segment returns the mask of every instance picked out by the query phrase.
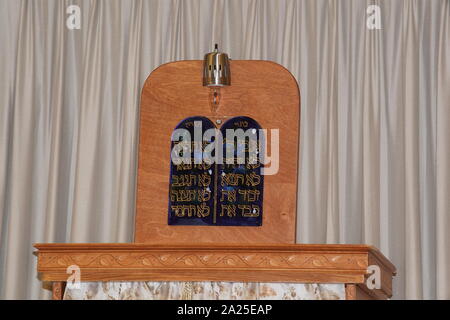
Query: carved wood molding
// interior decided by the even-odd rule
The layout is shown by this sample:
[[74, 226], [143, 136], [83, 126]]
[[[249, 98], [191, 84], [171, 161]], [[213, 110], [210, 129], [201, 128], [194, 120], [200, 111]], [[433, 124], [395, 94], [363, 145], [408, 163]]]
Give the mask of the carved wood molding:
[[57, 282], [53, 282], [52, 287], [52, 299], [55, 300], [61, 300], [63, 299], [66, 283], [66, 282], [59, 281]]
[[392, 277], [396, 268], [375, 248], [362, 245], [193, 245], [172, 245], [168, 246], [143, 244], [37, 244], [38, 270], [41, 279], [48, 281], [66, 281], [69, 276], [66, 272], [68, 266], [75, 265], [80, 268], [82, 281], [241, 281], [324, 283], [364, 283], [368, 265], [374, 261], [380, 266], [383, 276], [381, 295], [390, 296]]
[[244, 268], [265, 269], [269, 268], [286, 269], [315, 269], [319, 268], [340, 269], [348, 269], [350, 270], [361, 269], [367, 266], [367, 262], [364, 258], [364, 254], [349, 254], [337, 255], [327, 254], [263, 253], [203, 253], [201, 254], [193, 252], [185, 253], [184, 252], [160, 253], [127, 253], [115, 252], [111, 253], [91, 252], [81, 253], [62, 253], [57, 255], [47, 252], [40, 255], [41, 262], [45, 267], [50, 268], [66, 267], [70, 265], [76, 265], [86, 268], [157, 268], [190, 268], [194, 267], [209, 268], [213, 269], [218, 268]]

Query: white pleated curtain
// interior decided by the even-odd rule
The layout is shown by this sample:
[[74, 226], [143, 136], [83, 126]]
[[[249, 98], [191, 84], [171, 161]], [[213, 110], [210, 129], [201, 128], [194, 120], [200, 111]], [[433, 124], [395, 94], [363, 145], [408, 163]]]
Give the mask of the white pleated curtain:
[[[185, 59], [200, 59], [216, 43], [234, 59], [264, 59], [280, 63], [294, 73], [301, 91], [301, 154], [298, 217], [298, 243], [367, 243], [379, 247], [398, 267], [394, 298], [450, 298], [450, 135], [450, 1], [400, 1], [139, 1], [29, 1], [1, 0], [0, 8], [0, 298], [47, 298], [48, 294], [37, 279], [32, 242], [132, 242], [135, 196], [138, 111], [141, 86], [152, 70], [162, 63]], [[68, 30], [66, 7], [72, 4], [81, 7], [81, 30]], [[374, 4], [381, 8], [381, 29], [367, 29], [367, 7]]]

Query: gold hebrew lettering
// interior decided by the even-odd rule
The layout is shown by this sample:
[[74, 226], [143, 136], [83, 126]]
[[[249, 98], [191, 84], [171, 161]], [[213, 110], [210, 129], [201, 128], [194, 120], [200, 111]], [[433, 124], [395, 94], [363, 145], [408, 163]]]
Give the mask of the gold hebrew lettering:
[[225, 199], [226, 198], [228, 202], [236, 202], [236, 190], [222, 190], [221, 197], [221, 201], [224, 201]]
[[202, 203], [201, 205], [197, 205], [197, 209], [196, 207], [197, 212], [197, 216], [200, 217], [205, 217], [209, 216], [210, 212], [210, 210], [209, 206], [206, 205], [206, 203]]
[[220, 216], [224, 216], [225, 214], [229, 217], [235, 217], [236, 215], [236, 206], [234, 205], [226, 205], [222, 204], [221, 207], [221, 211]]
[[232, 186], [238, 186], [244, 184], [244, 175], [242, 174], [231, 173], [227, 173], [222, 175], [221, 185], [223, 186], [227, 185]]
[[258, 190], [238, 190], [239, 194], [242, 195], [243, 195], [243, 200], [247, 202], [251, 202], [258, 201], [260, 193], [260, 191]]
[[258, 205], [238, 205], [238, 207], [241, 211], [242, 218], [243, 217], [258, 217], [260, 212], [260, 209]]

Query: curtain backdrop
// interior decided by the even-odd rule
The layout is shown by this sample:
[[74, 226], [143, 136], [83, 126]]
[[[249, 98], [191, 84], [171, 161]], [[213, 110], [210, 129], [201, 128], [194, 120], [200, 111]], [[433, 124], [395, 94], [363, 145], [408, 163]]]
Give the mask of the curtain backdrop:
[[[298, 80], [301, 93], [301, 150], [298, 203], [298, 243], [366, 243], [376, 245], [398, 268], [394, 298], [450, 298], [450, 1], [239, 1], [83, 1], [30, 1], [0, 0], [0, 298], [48, 298], [48, 294], [37, 279], [36, 261], [31, 244], [37, 242], [132, 242], [135, 198], [138, 111], [141, 86], [151, 71], [162, 63], [185, 59], [201, 59], [216, 43], [234, 59], [257, 59], [272, 60], [288, 68]], [[375, 3], [381, 7], [381, 30], [371, 30], [366, 27], [367, 7]], [[71, 3], [81, 7], [81, 30], [68, 30], [66, 9]]]

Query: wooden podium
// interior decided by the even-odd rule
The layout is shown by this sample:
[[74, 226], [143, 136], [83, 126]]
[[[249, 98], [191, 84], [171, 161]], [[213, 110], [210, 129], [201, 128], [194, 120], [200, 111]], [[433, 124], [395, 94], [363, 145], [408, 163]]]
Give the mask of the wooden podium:
[[[396, 269], [376, 248], [365, 245], [318, 245], [295, 244], [297, 176], [299, 135], [299, 108], [300, 98], [297, 84], [294, 78], [286, 69], [275, 63], [264, 61], [231, 61], [232, 85], [222, 89], [222, 96], [219, 109], [214, 111], [210, 109], [210, 90], [202, 85], [202, 61], [181, 61], [163, 65], [154, 71], [146, 81], [142, 91], [140, 117], [140, 132], [135, 243], [87, 244], [36, 244], [40, 280], [51, 282], [53, 287], [53, 299], [62, 299], [66, 282], [68, 278], [67, 268], [75, 264], [80, 270], [81, 281], [214, 281], [345, 284], [345, 299], [386, 299], [392, 296], [392, 280]], [[200, 115], [206, 117], [218, 126], [228, 120], [240, 116], [253, 117], [265, 129], [279, 128], [280, 141], [279, 145], [280, 161], [278, 174], [264, 176], [264, 197], [261, 226], [187, 225], [168, 225], [169, 180], [171, 171], [170, 144], [172, 131], [182, 119]], [[381, 280], [379, 288], [369, 289], [366, 285], [370, 266], [377, 266]]]
[[[79, 265], [81, 272], [81, 281], [213, 281], [258, 282], [312, 283], [345, 283], [345, 299], [386, 299], [392, 296], [392, 278], [395, 273], [395, 267], [375, 248], [363, 245], [304, 245], [300, 244], [282, 245], [275, 244], [271, 245], [155, 245], [137, 244], [38, 244], [34, 246], [38, 249], [38, 270], [41, 280], [53, 282], [53, 299], [62, 299], [63, 293], [68, 276], [66, 270], [71, 265]], [[370, 265], [380, 266], [381, 276], [381, 288], [372, 290], [366, 287], [367, 270]]]

